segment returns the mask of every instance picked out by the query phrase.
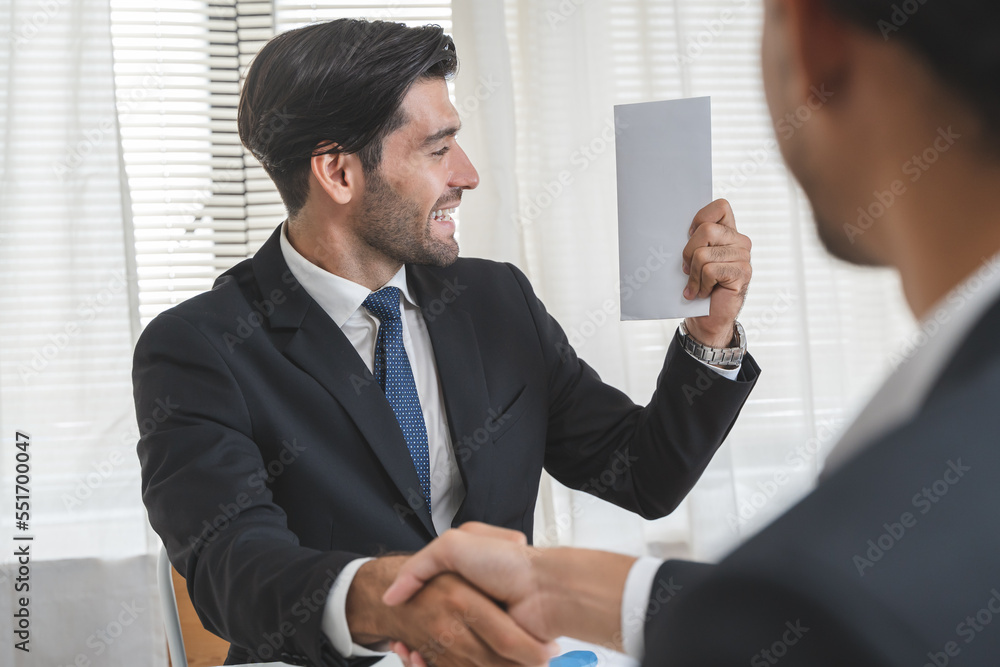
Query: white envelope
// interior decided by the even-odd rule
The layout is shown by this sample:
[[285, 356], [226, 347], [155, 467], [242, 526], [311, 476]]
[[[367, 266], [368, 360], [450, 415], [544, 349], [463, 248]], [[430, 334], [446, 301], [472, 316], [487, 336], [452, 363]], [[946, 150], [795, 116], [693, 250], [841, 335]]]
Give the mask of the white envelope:
[[682, 251], [688, 240], [688, 231], [696, 213], [712, 201], [711, 101], [708, 97], [615, 106], [616, 154], [621, 295], [621, 320], [669, 319], [709, 315], [709, 298], [687, 301], [682, 295], [688, 279], [682, 269]]

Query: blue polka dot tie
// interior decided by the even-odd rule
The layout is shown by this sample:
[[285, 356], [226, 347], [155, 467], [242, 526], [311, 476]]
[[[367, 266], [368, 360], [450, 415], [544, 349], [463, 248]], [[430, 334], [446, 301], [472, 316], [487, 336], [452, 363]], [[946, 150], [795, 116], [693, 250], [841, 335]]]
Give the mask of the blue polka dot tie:
[[410, 364], [403, 344], [400, 308], [400, 290], [395, 287], [385, 287], [369, 295], [363, 303], [364, 307], [380, 320], [377, 337], [374, 362], [374, 374], [383, 389], [400, 425], [418, 476], [422, 491], [429, 511], [431, 497], [427, 432]]

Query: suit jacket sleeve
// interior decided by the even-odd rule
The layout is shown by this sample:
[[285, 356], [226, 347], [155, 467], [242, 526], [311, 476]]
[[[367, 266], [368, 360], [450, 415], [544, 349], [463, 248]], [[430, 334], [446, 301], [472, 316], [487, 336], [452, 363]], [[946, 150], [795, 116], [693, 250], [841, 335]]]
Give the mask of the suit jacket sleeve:
[[670, 513], [689, 492], [731, 429], [758, 377], [759, 368], [751, 356], [746, 356], [737, 380], [729, 380], [717, 374], [682, 350], [677, 334], [670, 345], [650, 403], [646, 407], [637, 406], [621, 391], [602, 382], [596, 371], [578, 358], [559, 324], [549, 315], [520, 270], [510, 266], [523, 291], [536, 326], [549, 380], [549, 414], [545, 468], [559, 481], [572, 488], [585, 491], [652, 520]]
[[958, 379], [948, 390], [927, 401], [913, 419], [873, 442], [825, 479], [814, 491], [737, 549], [681, 597], [649, 616], [646, 628], [646, 667], [720, 665], [802, 667], [960, 665], [996, 665], [1000, 644], [995, 621], [1000, 597], [994, 556], [1000, 549], [1000, 532], [996, 531], [995, 509], [1000, 503], [998, 432], [1000, 428], [1000, 364], [987, 364]]
[[[737, 664], [764, 667], [771, 665], [810, 667], [844, 665], [863, 667], [890, 664], [868, 643], [851, 631], [816, 598], [780, 579], [761, 576], [757, 573], [722, 571], [712, 566], [703, 566], [703, 571], [694, 573], [682, 566], [678, 577], [678, 562], [668, 560], [661, 569], [654, 584], [646, 623], [644, 667], [687, 667]], [[665, 604], [655, 604], [657, 588], [672, 577], [676, 582], [687, 578], [691, 583]]]
[[134, 396], [141, 436], [137, 449], [142, 466], [142, 495], [151, 524], [164, 542], [172, 563], [186, 580], [189, 594], [205, 628], [238, 645], [248, 648], [259, 661], [280, 660], [321, 665], [347, 664], [334, 650], [320, 628], [325, 599], [339, 571], [359, 554], [340, 552], [322, 552], [300, 546], [297, 536], [288, 529], [284, 510], [274, 503], [267, 485], [267, 463], [252, 438], [252, 417], [227, 364], [199, 330], [183, 319], [166, 313], [155, 319], [144, 332], [136, 348], [133, 371]]

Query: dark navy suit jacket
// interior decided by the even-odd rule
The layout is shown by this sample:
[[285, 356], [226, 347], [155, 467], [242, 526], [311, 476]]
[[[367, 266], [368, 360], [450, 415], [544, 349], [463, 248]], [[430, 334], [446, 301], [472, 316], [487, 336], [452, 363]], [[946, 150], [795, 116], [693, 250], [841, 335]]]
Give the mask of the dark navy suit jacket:
[[1000, 349], [996, 344], [1000, 315], [1000, 301], [981, 318], [939, 377], [916, 417], [880, 439], [824, 480], [808, 497], [716, 566], [668, 560], [658, 573], [646, 621], [646, 666], [777, 665], [784, 667], [942, 667], [946, 665], [988, 667], [1000, 664]]

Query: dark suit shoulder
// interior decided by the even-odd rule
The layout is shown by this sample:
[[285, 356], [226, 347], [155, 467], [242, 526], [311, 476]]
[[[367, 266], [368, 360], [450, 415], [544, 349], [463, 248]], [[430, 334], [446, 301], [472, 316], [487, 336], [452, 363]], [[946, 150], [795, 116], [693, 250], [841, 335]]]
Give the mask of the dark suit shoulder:
[[250, 259], [241, 262], [218, 277], [211, 289], [191, 297], [157, 315], [147, 327], [140, 338], [168, 334], [180, 326], [180, 319], [212, 340], [230, 331], [236, 331], [254, 310], [261, 311], [260, 305], [264, 299], [255, 280]]
[[[989, 664], [988, 657], [1000, 654], [1000, 633], [988, 632], [979, 616], [1000, 615], [1000, 572], [994, 560], [1000, 544], [995, 508], [1000, 506], [1000, 452], [996, 434], [1000, 432], [1000, 364], [990, 364], [926, 405], [918, 416], [873, 444], [787, 513], [728, 557], [704, 583], [649, 629], [655, 645], [691, 650], [700, 659], [672, 664], [706, 664], [742, 655], [741, 662], [784, 640], [782, 664], [924, 664], [930, 655], [963, 655], [963, 664]], [[707, 626], [731, 638], [724, 648], [704, 646]], [[646, 664], [660, 664], [654, 652]]]

